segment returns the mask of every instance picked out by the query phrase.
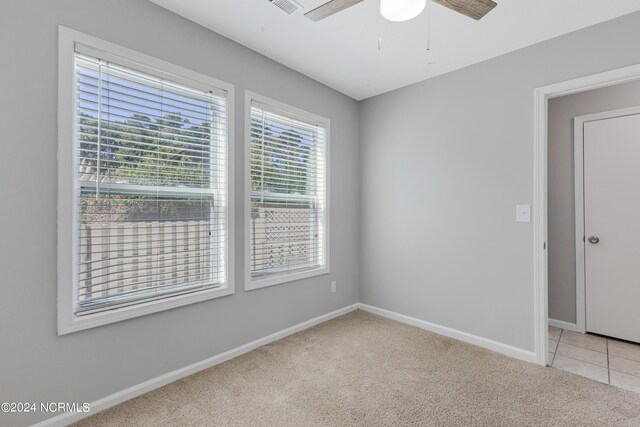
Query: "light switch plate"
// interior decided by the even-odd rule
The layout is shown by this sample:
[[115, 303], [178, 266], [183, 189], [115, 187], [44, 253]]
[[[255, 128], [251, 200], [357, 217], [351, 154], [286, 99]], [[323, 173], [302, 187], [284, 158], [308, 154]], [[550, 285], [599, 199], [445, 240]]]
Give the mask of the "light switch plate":
[[530, 223], [531, 221], [531, 205], [517, 205], [516, 208], [516, 222], [526, 223]]

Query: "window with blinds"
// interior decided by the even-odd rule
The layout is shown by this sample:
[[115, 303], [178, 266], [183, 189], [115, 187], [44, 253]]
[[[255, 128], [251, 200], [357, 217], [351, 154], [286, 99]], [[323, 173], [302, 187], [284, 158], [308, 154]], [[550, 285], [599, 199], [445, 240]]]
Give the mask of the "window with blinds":
[[76, 181], [75, 187], [77, 240], [74, 311], [78, 316], [224, 286], [226, 278], [227, 200], [227, 91], [148, 68], [76, 43], [74, 93]]
[[328, 226], [327, 195], [327, 138], [328, 122], [311, 114], [281, 105], [256, 95], [250, 101], [250, 136], [248, 141], [250, 186], [250, 212], [248, 232], [248, 244], [249, 288], [265, 286], [316, 274], [328, 272], [327, 251], [327, 230]]

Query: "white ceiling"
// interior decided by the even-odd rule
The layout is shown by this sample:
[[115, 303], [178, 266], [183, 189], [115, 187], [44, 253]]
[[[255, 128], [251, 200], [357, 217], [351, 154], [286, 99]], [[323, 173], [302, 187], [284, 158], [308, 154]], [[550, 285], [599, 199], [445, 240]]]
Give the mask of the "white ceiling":
[[[381, 18], [379, 12], [379, 0], [367, 0], [317, 23], [304, 17], [303, 14], [328, 0], [297, 0], [305, 8], [290, 16], [266, 0], [150, 0], [155, 3], [206, 27], [356, 99], [360, 100], [457, 69], [563, 34], [639, 10], [640, 0], [496, 0], [498, 6], [480, 21], [475, 21], [436, 4], [431, 4], [431, 51], [426, 50], [427, 28], [427, 13], [423, 12], [419, 17], [405, 23], [392, 23]], [[383, 38], [383, 49], [378, 51], [378, 39], [381, 33]]]

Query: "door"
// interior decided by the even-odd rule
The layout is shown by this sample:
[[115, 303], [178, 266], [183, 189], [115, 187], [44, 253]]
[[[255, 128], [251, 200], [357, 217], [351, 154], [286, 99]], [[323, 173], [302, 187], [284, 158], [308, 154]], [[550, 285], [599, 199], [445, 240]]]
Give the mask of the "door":
[[584, 146], [584, 216], [585, 240], [585, 283], [586, 331], [633, 341], [640, 342], [640, 113], [625, 116], [585, 122], [583, 130]]

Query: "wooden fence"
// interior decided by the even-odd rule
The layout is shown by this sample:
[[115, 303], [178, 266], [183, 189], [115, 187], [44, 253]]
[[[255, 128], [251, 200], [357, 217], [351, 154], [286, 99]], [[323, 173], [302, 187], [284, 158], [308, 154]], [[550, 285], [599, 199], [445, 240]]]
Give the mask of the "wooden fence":
[[[162, 292], [187, 284], [194, 285], [224, 280], [222, 269], [217, 266], [224, 262], [216, 232], [210, 229], [210, 221], [176, 221], [168, 220], [113, 223], [83, 223], [80, 230], [80, 264], [78, 290], [78, 302], [87, 306], [94, 302], [103, 303], [106, 298], [148, 293], [149, 289]], [[293, 267], [304, 268], [318, 263], [318, 249], [315, 245], [317, 233], [317, 224], [314, 211], [308, 207], [298, 208], [260, 207], [252, 221], [252, 274], [265, 274]]]
[[150, 288], [164, 289], [187, 283], [209, 282], [216, 279], [214, 265], [223, 260], [218, 252], [215, 233], [210, 233], [210, 221], [204, 221], [147, 221], [104, 224], [100, 223], [82, 224], [80, 232], [80, 262], [78, 298], [79, 302], [103, 299], [108, 296], [120, 295], [137, 292]]

